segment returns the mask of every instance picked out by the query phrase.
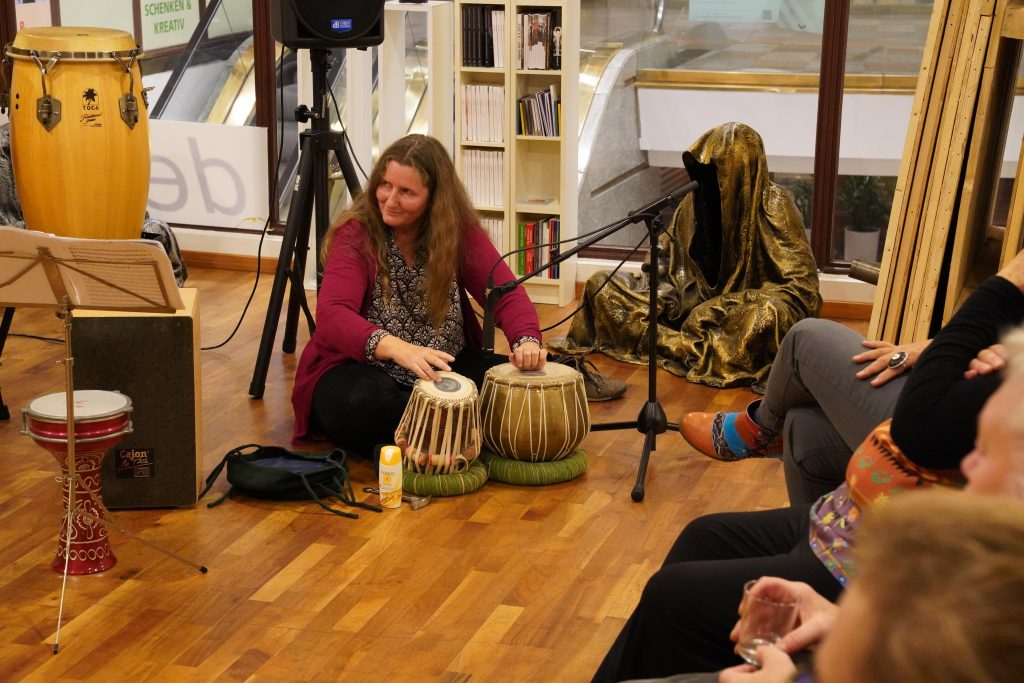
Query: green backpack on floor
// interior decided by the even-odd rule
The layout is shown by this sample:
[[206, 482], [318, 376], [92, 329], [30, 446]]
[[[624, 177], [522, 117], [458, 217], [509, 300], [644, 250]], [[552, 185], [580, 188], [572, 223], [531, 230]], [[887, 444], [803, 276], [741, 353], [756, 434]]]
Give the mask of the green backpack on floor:
[[206, 485], [199, 495], [200, 499], [209, 491], [226, 466], [228, 482], [231, 486], [227, 493], [219, 499], [208, 504], [208, 509], [217, 506], [229, 497], [240, 494], [258, 498], [282, 500], [313, 500], [325, 510], [335, 515], [358, 519], [358, 514], [338, 510], [326, 504], [323, 499], [335, 499], [345, 505], [380, 512], [381, 507], [355, 500], [347, 469], [347, 453], [339, 448], [328, 452], [308, 453], [294, 452], [281, 447], [250, 444], [231, 449], [206, 478]]

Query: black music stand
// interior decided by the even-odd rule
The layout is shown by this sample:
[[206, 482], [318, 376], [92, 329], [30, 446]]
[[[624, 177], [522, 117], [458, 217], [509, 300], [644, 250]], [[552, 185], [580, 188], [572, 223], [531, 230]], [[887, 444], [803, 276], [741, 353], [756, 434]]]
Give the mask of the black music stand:
[[[361, 189], [352, 161], [346, 149], [346, 132], [331, 132], [326, 95], [328, 91], [327, 75], [331, 66], [330, 51], [325, 49], [310, 49], [310, 56], [313, 79], [313, 109], [300, 105], [296, 110], [296, 119], [301, 122], [312, 120], [311, 130], [302, 132], [297, 182], [278, 260], [256, 363], [248, 394], [259, 400], [263, 396], [270, 357], [280, 317], [286, 286], [291, 283], [289, 305], [282, 348], [285, 353], [295, 352], [299, 308], [304, 310], [311, 335], [315, 325], [307, 306], [305, 292], [302, 280], [306, 265], [310, 227], [314, 204], [316, 208], [315, 228], [317, 259], [322, 240], [329, 227], [328, 151], [334, 151], [351, 196], [355, 197]], [[322, 274], [317, 267], [317, 285], [318, 291]]]
[[[599, 431], [635, 428], [646, 435], [635, 485], [631, 492], [632, 499], [637, 503], [644, 499], [644, 483], [650, 452], [656, 449], [656, 436], [668, 430], [679, 431], [679, 424], [669, 423], [657, 394], [657, 326], [656, 322], [660, 248], [658, 242], [662, 227], [661, 211], [666, 207], [681, 200], [685, 195], [698, 189], [698, 182], [692, 181], [677, 192], [662, 198], [640, 209], [631, 212], [624, 218], [605, 227], [577, 246], [559, 255], [529, 274], [495, 287], [490, 279], [484, 307], [483, 346], [485, 352], [493, 353], [494, 333], [494, 309], [499, 298], [535, 276], [627, 226], [642, 220], [647, 228], [650, 245], [650, 258], [643, 268], [649, 275], [648, 344], [648, 398], [635, 421], [594, 424], [591, 431]], [[523, 250], [517, 249], [501, 258]], [[533, 245], [530, 249], [549, 245]]]
[[[15, 309], [12, 307], [5, 307], [2, 319], [0, 319], [0, 361], [2, 361], [2, 354], [9, 332]], [[0, 390], [0, 420], [9, 420], [10, 416], [8, 406], [3, 402], [2, 393]]]
[[[69, 566], [72, 519], [77, 515], [118, 531], [204, 573], [208, 568], [183, 558], [170, 550], [130, 532], [112, 518], [99, 497], [78, 475], [75, 464], [75, 433], [73, 365], [71, 342], [72, 310], [77, 309], [170, 313], [184, 308], [168, 258], [159, 243], [143, 240], [101, 240], [60, 237], [35, 231], [0, 226], [0, 306], [54, 309], [63, 321], [65, 353], [65, 376], [68, 491], [67, 520], [69, 528], [66, 541], [64, 568], [53, 653], [58, 653], [61, 622]], [[92, 502], [109, 517], [102, 519], [77, 506], [75, 491], [80, 482]]]

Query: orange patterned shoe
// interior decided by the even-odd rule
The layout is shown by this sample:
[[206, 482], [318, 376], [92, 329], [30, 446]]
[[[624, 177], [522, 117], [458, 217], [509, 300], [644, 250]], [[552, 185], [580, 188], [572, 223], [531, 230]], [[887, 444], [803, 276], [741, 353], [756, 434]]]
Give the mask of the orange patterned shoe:
[[738, 412], [728, 412], [706, 413], [695, 412], [686, 414], [680, 424], [680, 431], [684, 439], [697, 450], [707, 456], [720, 461], [730, 462], [753, 457], [782, 457], [782, 436], [758, 425], [750, 415], [756, 408], [759, 401], [755, 401], [748, 406], [746, 410]]

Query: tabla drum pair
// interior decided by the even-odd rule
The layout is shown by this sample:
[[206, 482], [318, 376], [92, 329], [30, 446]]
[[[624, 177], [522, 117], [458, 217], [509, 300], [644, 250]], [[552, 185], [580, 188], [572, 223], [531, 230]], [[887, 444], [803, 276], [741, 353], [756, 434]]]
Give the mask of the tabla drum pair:
[[[540, 371], [522, 371], [507, 363], [488, 369], [479, 398], [472, 380], [452, 372], [440, 372], [441, 382], [417, 381], [395, 434], [395, 441], [403, 453], [407, 487], [414, 493], [425, 495], [449, 495], [468, 492], [485, 481], [488, 473], [477, 460], [484, 444], [498, 460], [491, 459], [488, 464], [502, 469], [502, 460], [513, 461], [517, 474], [499, 480], [511, 483], [554, 483], [579, 476], [586, 467], [585, 455], [577, 448], [590, 430], [590, 418], [582, 375], [571, 367], [550, 362]], [[425, 488], [418, 487], [417, 474], [440, 477]], [[480, 472], [483, 477], [468, 484], [462, 479]]]
[[117, 560], [111, 549], [107, 527], [101, 522], [104, 517], [100, 487], [100, 468], [104, 455], [132, 430], [131, 416], [132, 404], [128, 397], [118, 392], [91, 390], [75, 390], [73, 395], [74, 431], [75, 507], [69, 524], [68, 505], [71, 480], [68, 461], [67, 393], [50, 394], [33, 400], [22, 412], [22, 433], [29, 435], [37, 444], [53, 454], [62, 468], [64, 511], [57, 554], [50, 568], [56, 571], [75, 575], [102, 572], [114, 566]]
[[141, 235], [149, 189], [150, 159], [148, 116], [138, 59], [142, 54], [131, 35], [123, 31], [103, 28], [47, 27], [23, 29], [5, 49], [5, 58], [13, 61], [9, 106], [12, 157], [17, 190], [28, 228], [77, 238], [138, 239]]

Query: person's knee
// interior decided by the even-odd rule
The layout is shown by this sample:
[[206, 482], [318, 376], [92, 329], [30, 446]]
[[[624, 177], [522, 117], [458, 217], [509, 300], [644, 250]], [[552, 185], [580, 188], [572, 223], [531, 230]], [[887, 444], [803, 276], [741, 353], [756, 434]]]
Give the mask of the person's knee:
[[687, 524], [679, 535], [665, 562], [665, 565], [693, 559], [705, 559], [706, 549], [710, 547], [716, 547], [723, 534], [729, 526], [726, 520], [728, 513], [714, 513], [698, 517]]
[[823, 345], [833, 343], [837, 334], [845, 335], [853, 330], [831, 320], [816, 318], [806, 318], [799, 321], [791, 327], [786, 336], [783, 343], [789, 340], [790, 345], [797, 347], [806, 347], [812, 350], [820, 350], [827, 347]]

